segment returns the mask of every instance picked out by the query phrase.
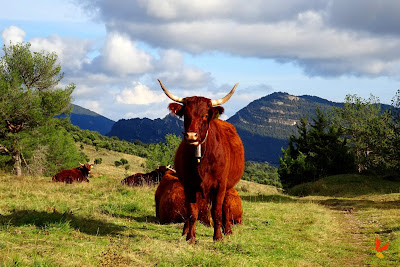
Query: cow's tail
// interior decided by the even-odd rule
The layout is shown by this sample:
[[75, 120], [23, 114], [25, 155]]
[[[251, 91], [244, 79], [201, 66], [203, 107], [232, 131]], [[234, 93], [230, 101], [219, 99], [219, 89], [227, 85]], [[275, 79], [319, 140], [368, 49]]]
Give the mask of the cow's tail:
[[57, 174], [56, 176], [55, 174], [52, 178], [52, 181], [57, 182], [58, 180]]

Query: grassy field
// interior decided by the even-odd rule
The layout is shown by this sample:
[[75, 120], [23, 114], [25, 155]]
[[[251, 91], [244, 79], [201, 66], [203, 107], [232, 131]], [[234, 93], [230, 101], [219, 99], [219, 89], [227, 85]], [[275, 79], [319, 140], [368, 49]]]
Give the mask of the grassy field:
[[[0, 173], [0, 266], [233, 266], [398, 266], [400, 262], [400, 204], [399, 183], [357, 176], [336, 176], [327, 178], [317, 184], [309, 184], [301, 190], [302, 197], [283, 194], [273, 187], [242, 181], [236, 186], [242, 198], [244, 213], [244, 224], [233, 226], [233, 235], [224, 237], [222, 242], [212, 242], [213, 228], [198, 224], [196, 234], [198, 245], [188, 245], [181, 233], [183, 224], [161, 225], [155, 217], [154, 198], [155, 187], [129, 188], [120, 184], [119, 175], [113, 175], [115, 167], [110, 165], [105, 174], [101, 168], [95, 168], [90, 183], [70, 184], [52, 183], [50, 177], [26, 177], [16, 178], [5, 173]], [[376, 237], [380, 238], [382, 245], [389, 242], [389, 248], [382, 252], [384, 258], [378, 258], [373, 249]], [[338, 188], [346, 188], [346, 182], [354, 189], [346, 189], [342, 195]], [[369, 191], [362, 186], [353, 186], [372, 182]]]

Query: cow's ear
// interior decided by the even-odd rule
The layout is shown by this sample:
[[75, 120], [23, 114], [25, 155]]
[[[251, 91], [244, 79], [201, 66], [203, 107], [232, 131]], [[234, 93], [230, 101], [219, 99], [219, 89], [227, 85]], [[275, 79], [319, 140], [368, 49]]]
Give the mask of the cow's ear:
[[183, 115], [183, 109], [184, 111], [183, 105], [176, 103], [170, 103], [168, 107], [168, 108], [171, 112], [171, 113], [175, 114], [180, 117], [184, 116]]
[[219, 117], [222, 113], [223, 115], [224, 110], [225, 109], [221, 106], [216, 106], [211, 108], [212, 114], [211, 118], [212, 116], [212, 119], [220, 118]]

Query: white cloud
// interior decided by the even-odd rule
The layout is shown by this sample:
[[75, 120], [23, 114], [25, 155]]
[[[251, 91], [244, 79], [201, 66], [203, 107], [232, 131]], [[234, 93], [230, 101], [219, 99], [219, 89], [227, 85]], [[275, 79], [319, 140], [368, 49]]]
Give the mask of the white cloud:
[[4, 44], [8, 45], [10, 42], [14, 44], [16, 43], [23, 42], [25, 38], [26, 34], [25, 31], [16, 26], [11, 25], [11, 26], [1, 31], [1, 36], [3, 44]]
[[133, 105], [131, 104], [140, 105], [147, 105], [164, 101], [167, 98], [162, 94], [153, 92], [146, 86], [138, 82], [134, 82], [132, 88], [125, 88], [120, 94], [116, 96], [116, 101], [119, 103]]
[[170, 86], [184, 88], [198, 88], [205, 87], [212, 81], [211, 74], [204, 71], [192, 65], [184, 65], [184, 57], [182, 53], [177, 50], [171, 49], [166, 50], [161, 50], [159, 53], [161, 58], [156, 62], [158, 75], [157, 77]]
[[153, 68], [152, 63], [152, 59], [151, 55], [147, 53], [143, 50], [137, 48], [137, 44], [131, 41], [130, 40], [127, 35], [116, 33], [109, 33], [102, 52], [103, 54], [103, 67], [110, 72], [121, 75], [144, 73], [151, 70]]
[[85, 100], [77, 102], [80, 104], [77, 104], [86, 108], [99, 114], [103, 114], [104, 111], [100, 102], [92, 100]]
[[[172, 1], [155, 0], [119, 1], [119, 5], [114, 5], [108, 0], [100, 0], [89, 6], [98, 8], [98, 17], [106, 23], [108, 30], [128, 35], [135, 40], [139, 40], [157, 48], [172, 49], [197, 54], [214, 51], [245, 57], [273, 59], [286, 62], [291, 61], [302, 67], [307, 74], [326, 76], [354, 75], [377, 76], [400, 76], [399, 64], [400, 60], [400, 31], [398, 26], [399, 18], [396, 11], [400, 10], [400, 2], [392, 0], [379, 4], [371, 0], [355, 0], [350, 4], [346, 1], [305, 0], [273, 1], [250, 0], [244, 5], [240, 0], [206, 1], [195, 0], [190, 2], [182, 0]], [[364, 3], [368, 13], [356, 11], [364, 10]], [[340, 18], [344, 19], [342, 24]]]
[[32, 51], [39, 51], [44, 50], [48, 52], [54, 52], [58, 55], [58, 59], [62, 67], [75, 71], [81, 69], [82, 65], [89, 62], [87, 55], [93, 48], [93, 42], [88, 39], [83, 39], [67, 37], [61, 37], [57, 34], [53, 34], [48, 37], [35, 37], [30, 40]]

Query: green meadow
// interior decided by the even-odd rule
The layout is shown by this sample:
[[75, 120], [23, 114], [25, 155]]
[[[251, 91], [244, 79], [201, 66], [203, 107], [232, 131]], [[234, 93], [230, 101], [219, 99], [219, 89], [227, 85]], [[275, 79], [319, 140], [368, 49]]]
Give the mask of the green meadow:
[[[0, 174], [0, 266], [366, 266], [398, 266], [400, 262], [400, 183], [367, 176], [351, 175], [331, 176], [318, 181], [296, 187], [285, 194], [273, 187], [242, 180], [236, 187], [242, 198], [244, 224], [233, 226], [233, 235], [224, 237], [222, 242], [212, 241], [213, 229], [198, 223], [196, 231], [197, 245], [189, 245], [181, 234], [183, 224], [161, 225], [155, 216], [154, 194], [157, 187], [146, 187], [132, 188], [121, 185], [120, 180], [127, 174], [113, 166], [113, 156], [117, 161], [123, 154], [109, 155], [102, 154], [105, 163], [94, 168], [90, 183], [72, 184], [53, 183], [50, 177], [37, 177], [23, 176], [19, 178], [4, 173]], [[374, 249], [376, 236], [383, 244], [389, 243], [389, 248], [382, 252], [383, 258], [379, 258]], [[132, 167], [140, 171], [140, 166]]]
[[[189, 245], [181, 235], [182, 224], [160, 225], [154, 215], [154, 187], [129, 188], [121, 185], [119, 179], [101, 176], [92, 179], [90, 183], [66, 185], [52, 182], [50, 177], [27, 177], [17, 178], [3, 174], [0, 181], [0, 265], [5, 266], [190, 266], [353, 266], [361, 265], [394, 266], [400, 264], [400, 213], [400, 193], [380, 193], [387, 186], [383, 180], [379, 191], [355, 196], [309, 196], [300, 198], [282, 194], [274, 188], [243, 181], [238, 184], [237, 188], [242, 198], [244, 213], [244, 223], [233, 228], [234, 234], [219, 242], [212, 242], [213, 229], [200, 224], [197, 228], [197, 245]], [[383, 244], [390, 242], [389, 248], [382, 252], [384, 258], [378, 258], [373, 250], [375, 237], [379, 237]]]

